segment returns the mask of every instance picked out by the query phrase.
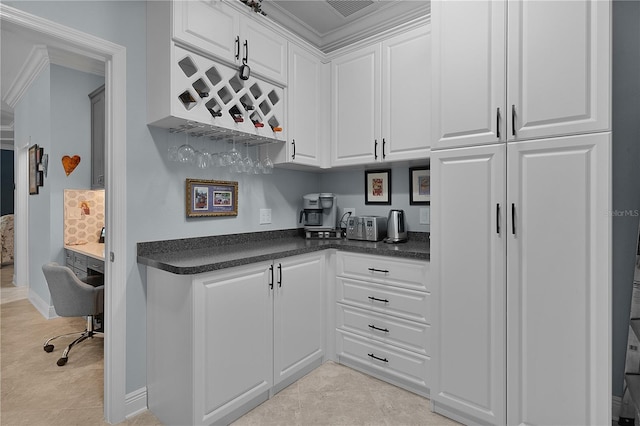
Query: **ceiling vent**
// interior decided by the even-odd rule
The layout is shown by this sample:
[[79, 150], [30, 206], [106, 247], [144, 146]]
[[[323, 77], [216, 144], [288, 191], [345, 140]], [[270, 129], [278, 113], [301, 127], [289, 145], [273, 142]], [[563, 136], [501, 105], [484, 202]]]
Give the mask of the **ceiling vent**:
[[335, 9], [339, 13], [345, 18], [373, 4], [375, 1], [365, 0], [327, 0], [327, 3]]

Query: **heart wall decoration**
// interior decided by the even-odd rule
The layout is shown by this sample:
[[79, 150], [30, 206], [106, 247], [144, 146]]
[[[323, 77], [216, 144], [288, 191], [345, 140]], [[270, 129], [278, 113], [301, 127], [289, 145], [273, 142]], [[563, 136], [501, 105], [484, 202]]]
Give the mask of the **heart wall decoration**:
[[81, 161], [81, 157], [77, 155], [75, 155], [72, 157], [66, 155], [62, 157], [62, 164], [66, 174], [68, 176], [73, 172], [80, 162]]

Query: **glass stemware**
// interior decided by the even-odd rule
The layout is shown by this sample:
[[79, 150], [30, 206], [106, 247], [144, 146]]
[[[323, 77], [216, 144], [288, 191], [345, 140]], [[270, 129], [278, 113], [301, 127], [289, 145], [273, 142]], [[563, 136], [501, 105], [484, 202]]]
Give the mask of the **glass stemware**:
[[262, 160], [263, 172], [265, 174], [272, 174], [274, 166], [273, 163], [269, 157], [269, 144], [267, 144], [265, 148], [266, 148], [266, 155], [265, 159]]
[[254, 168], [253, 160], [250, 158], [249, 153], [249, 144], [247, 143], [245, 144], [246, 150], [246, 157], [242, 160], [243, 172], [249, 174], [253, 174]]
[[191, 145], [189, 145], [188, 140], [189, 135], [185, 130], [185, 143], [178, 148], [178, 161], [182, 163], [193, 163], [195, 159], [195, 151]]

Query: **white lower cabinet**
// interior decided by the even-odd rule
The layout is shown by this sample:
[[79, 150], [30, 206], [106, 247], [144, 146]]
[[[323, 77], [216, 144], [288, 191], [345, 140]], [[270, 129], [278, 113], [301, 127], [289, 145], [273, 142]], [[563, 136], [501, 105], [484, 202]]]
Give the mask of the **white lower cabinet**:
[[430, 285], [427, 279], [429, 262], [384, 257], [339, 251], [336, 256], [336, 355], [340, 363], [358, 369], [424, 396], [429, 396], [430, 380]]
[[196, 425], [229, 423], [267, 399], [273, 394], [320, 364], [324, 355], [324, 253], [314, 253], [213, 272], [187, 276], [174, 274], [154, 268], [147, 268], [147, 347], [148, 407], [164, 424], [191, 424]]
[[602, 133], [432, 152], [431, 165], [433, 184], [431, 245], [433, 268], [433, 337], [434, 345], [431, 399], [433, 410], [465, 423], [482, 424], [546, 424], [567, 425], [606, 424], [611, 422], [610, 347], [611, 283], [610, 270], [610, 133]]

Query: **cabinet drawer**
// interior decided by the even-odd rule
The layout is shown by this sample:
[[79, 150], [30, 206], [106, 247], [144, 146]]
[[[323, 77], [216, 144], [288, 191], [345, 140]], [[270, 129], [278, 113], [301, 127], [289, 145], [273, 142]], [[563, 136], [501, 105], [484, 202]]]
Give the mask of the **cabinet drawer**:
[[353, 363], [403, 382], [422, 390], [428, 390], [430, 379], [430, 358], [387, 345], [378, 343], [337, 329], [336, 336], [336, 348], [338, 357], [341, 363], [349, 364]]
[[99, 260], [88, 257], [87, 258], [87, 269], [91, 269], [91, 270], [99, 272], [104, 273], [104, 262]]
[[430, 293], [423, 292], [379, 284], [364, 282], [341, 277], [336, 277], [336, 294], [337, 301], [343, 303], [374, 311], [424, 323], [430, 323]]
[[86, 272], [87, 264], [87, 256], [76, 253], [75, 255], [74, 266], [77, 269], [85, 270]]
[[353, 307], [337, 304], [337, 317], [336, 326], [340, 329], [388, 344], [389, 344], [427, 356], [430, 355], [431, 326], [425, 324], [408, 321], [384, 315]]
[[65, 263], [67, 267], [72, 268], [73, 268], [75, 260], [75, 253], [69, 250], [65, 250]]
[[86, 269], [73, 268], [73, 271], [77, 277], [81, 280], [87, 278], [87, 273]]
[[337, 271], [337, 275], [342, 276], [397, 285], [423, 291], [429, 291], [430, 287], [428, 281], [429, 262], [425, 261], [418, 261], [382, 256], [365, 255], [357, 253], [350, 253], [338, 251], [336, 259]]

